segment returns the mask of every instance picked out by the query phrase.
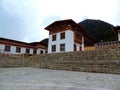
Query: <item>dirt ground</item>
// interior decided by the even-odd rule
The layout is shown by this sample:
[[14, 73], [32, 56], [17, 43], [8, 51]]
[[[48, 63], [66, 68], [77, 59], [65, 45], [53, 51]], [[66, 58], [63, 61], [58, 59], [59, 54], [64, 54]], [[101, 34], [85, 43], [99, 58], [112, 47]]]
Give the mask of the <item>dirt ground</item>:
[[54, 70], [40, 69], [34, 68], [21, 67], [23, 68], [0, 68], [0, 90], [120, 90], [120, 75], [110, 74], [91, 73], [79, 72], [68, 71]]

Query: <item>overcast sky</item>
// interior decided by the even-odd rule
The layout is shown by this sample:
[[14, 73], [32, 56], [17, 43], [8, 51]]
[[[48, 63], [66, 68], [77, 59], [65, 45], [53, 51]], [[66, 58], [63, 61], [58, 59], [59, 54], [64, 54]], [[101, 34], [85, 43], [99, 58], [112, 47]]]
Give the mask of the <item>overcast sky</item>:
[[116, 26], [116, 25], [120, 25], [120, 0], [0, 0], [0, 37], [2, 37], [17, 40], [27, 42], [34, 42], [39, 41], [43, 39], [48, 37], [48, 31], [44, 30], [45, 27], [55, 21], [55, 20], [72, 19], [76, 22], [78, 23], [79, 22], [86, 19], [97, 19], [105, 21]]

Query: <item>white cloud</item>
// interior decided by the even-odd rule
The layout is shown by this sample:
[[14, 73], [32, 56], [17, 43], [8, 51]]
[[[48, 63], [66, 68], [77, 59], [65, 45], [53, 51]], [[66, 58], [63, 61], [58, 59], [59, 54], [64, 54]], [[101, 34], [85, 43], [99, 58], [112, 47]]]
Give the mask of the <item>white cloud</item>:
[[117, 0], [58, 0], [60, 1], [56, 0], [43, 0], [45, 1], [40, 0], [41, 3], [40, 4], [41, 12], [44, 18], [44, 16], [46, 16], [57, 15], [58, 17], [58, 15], [64, 18], [70, 18], [74, 19], [79, 22], [82, 17], [84, 16], [88, 16], [88, 18], [102, 19], [105, 20], [110, 21], [110, 19], [114, 18], [116, 10], [116, 6]]
[[[0, 5], [4, 11], [8, 13], [5, 14], [8, 14], [9, 18], [11, 17], [15, 20], [16, 19], [17, 23], [17, 25], [15, 23], [12, 19], [11, 20], [10, 18], [11, 22], [9, 22], [5, 19], [4, 19], [1, 17], [4, 21], [6, 21], [7, 25], [12, 25], [12, 26], [16, 25], [16, 26], [13, 30], [13, 31], [20, 30], [21, 30], [22, 33], [21, 34], [21, 38], [17, 38], [20, 40], [23, 40], [28, 42], [35, 41], [39, 41], [47, 37], [48, 37], [48, 32], [43, 29], [47, 26], [45, 25], [47, 25], [55, 20], [60, 19], [68, 19], [70, 18], [76, 21], [76, 22], [80, 22], [82, 20], [86, 18], [99, 19], [109, 22], [112, 24], [118, 22], [118, 19], [115, 18], [119, 16], [117, 14], [119, 14], [118, 10], [119, 11], [120, 11], [119, 6], [120, 6], [118, 2], [116, 2], [120, 0], [1, 0]], [[8, 32], [9, 31], [5, 29], [7, 28], [3, 28], [4, 32]], [[18, 33], [15, 37], [20, 36]], [[11, 35], [11, 36], [13, 39], [15, 38]], [[6, 17], [6, 16], [7, 15], [3, 16]], [[18, 28], [20, 28], [21, 26], [21, 29]], [[17, 19], [15, 18], [19, 18]], [[13, 21], [14, 23], [12, 23]], [[10, 29], [12, 29], [11, 27]], [[18, 25], [18, 27], [17, 26]]]
[[[1, 32], [3, 32], [1, 36], [9, 38], [11, 37], [11, 39], [16, 39], [25, 41], [29, 42], [34, 41], [37, 39], [35, 38], [39, 38], [39, 41], [42, 39], [38, 37], [41, 35], [42, 37], [41, 33], [40, 28], [43, 21], [42, 17], [40, 15], [39, 2], [38, 4], [39, 0], [33, 1], [35, 0], [2, 0], [2, 1], [1, 5], [0, 3], [1, 9], [0, 9], [3, 13], [6, 12], [4, 16], [3, 14], [0, 18], [2, 18], [2, 21], [7, 22], [5, 23], [7, 24], [1, 22], [0, 27], [2, 24]], [[5, 25], [10, 25], [8, 26], [7, 27], [10, 27], [9, 30], [5, 27], [7, 26]], [[17, 32], [21, 32], [22, 33], [17, 33]], [[7, 19], [8, 17], [9, 15], [9, 19]], [[12, 32], [14, 33], [16, 34], [12, 34]], [[3, 23], [4, 24], [4, 28], [3, 25]], [[22, 23], [21, 21], [22, 19]], [[15, 23], [16, 22], [18, 23]], [[6, 32], [8, 33], [5, 33]]]

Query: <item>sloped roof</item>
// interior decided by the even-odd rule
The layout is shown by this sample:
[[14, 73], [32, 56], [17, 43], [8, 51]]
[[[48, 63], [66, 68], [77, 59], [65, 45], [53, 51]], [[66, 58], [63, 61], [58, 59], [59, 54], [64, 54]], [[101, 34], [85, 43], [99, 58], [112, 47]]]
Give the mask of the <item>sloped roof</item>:
[[22, 47], [26, 47], [33, 48], [33, 47], [34, 46], [29, 43], [24, 42], [10, 39], [0, 37], [0, 44], [10, 45]]
[[43, 40], [39, 42], [35, 42], [29, 43], [32, 45], [36, 47], [37, 46], [41, 46], [39, 45], [46, 47], [48, 47], [48, 38], [44, 39]]
[[86, 30], [84, 28], [71, 19], [66, 19], [68, 20], [62, 20], [56, 21], [52, 23], [46, 27], [44, 28], [49, 31], [50, 31], [52, 27], [56, 26], [62, 23], [65, 23], [74, 27], [75, 26], [79, 26], [81, 29]]
[[[0, 41], [1, 43], [4, 42], [6, 44], [8, 44], [13, 43], [11, 44], [15, 45], [19, 46], [17, 45], [21, 46], [26, 47], [26, 45], [33, 48], [34, 46], [39, 45], [46, 46], [47, 48], [48, 44], [48, 38], [43, 40], [39, 42], [36, 42], [28, 43], [20, 41], [9, 39], [0, 37]], [[11, 43], [9, 43], [9, 42], [10, 42]]]
[[61, 23], [65, 22], [71, 24], [71, 25], [75, 25], [76, 24], [72, 19], [68, 19], [66, 20], [62, 20], [56, 21], [52, 23], [46, 27], [44, 28], [49, 31], [49, 29], [50, 31], [52, 27]]
[[25, 44], [30, 45], [29, 43], [24, 42], [15, 40], [4, 38], [0, 37], [0, 41], [8, 41], [12, 42]]

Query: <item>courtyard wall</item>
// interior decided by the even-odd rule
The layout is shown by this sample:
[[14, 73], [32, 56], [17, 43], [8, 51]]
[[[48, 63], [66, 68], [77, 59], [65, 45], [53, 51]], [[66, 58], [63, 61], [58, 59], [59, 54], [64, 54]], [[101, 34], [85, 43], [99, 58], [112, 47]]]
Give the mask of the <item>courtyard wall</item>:
[[104, 49], [106, 50], [101, 49], [92, 51], [86, 51], [72, 52], [56, 53], [48, 54], [38, 55], [30, 57], [30, 64], [29, 62], [30, 67], [41, 68], [47, 69], [64, 70], [77, 71], [90, 72], [107, 73], [113, 73], [120, 74], [120, 48], [116, 48], [118, 49], [108, 49], [110, 50]]
[[26, 55], [21, 56], [17, 56], [4, 54], [0, 54], [0, 66], [1, 68], [12, 67], [28, 67], [39, 68], [46, 69], [63, 70], [75, 71], [86, 72], [90, 72], [105, 73], [109, 73], [120, 74], [120, 48], [111, 48], [107, 49], [98, 49], [90, 51], [86, 51], [70, 52], [57, 53], [45, 54], [30, 56], [24, 56]]

